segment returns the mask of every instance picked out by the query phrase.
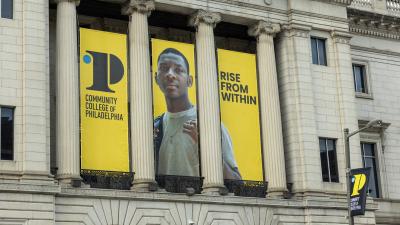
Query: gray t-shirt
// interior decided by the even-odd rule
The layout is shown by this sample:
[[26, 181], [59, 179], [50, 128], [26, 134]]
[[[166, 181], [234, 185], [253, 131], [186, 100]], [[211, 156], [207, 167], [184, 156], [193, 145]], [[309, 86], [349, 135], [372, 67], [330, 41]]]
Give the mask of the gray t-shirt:
[[197, 119], [196, 108], [194, 106], [188, 110], [176, 113], [165, 112], [163, 119], [163, 137], [159, 152], [159, 161], [158, 174], [188, 176], [199, 176], [199, 161], [198, 144], [187, 134], [183, 132], [183, 124], [187, 121]]
[[[196, 108], [194, 107], [184, 111], [176, 113], [165, 112], [163, 119], [163, 137], [159, 152], [159, 157], [158, 174], [167, 175], [190, 176], [199, 176], [199, 155], [198, 144], [187, 134], [183, 132], [183, 124], [190, 120], [197, 120], [197, 115]], [[226, 128], [225, 128], [221, 122], [221, 130], [222, 152], [224, 171], [224, 178], [231, 179], [241, 179], [237, 164], [234, 157], [232, 143], [230, 136]]]

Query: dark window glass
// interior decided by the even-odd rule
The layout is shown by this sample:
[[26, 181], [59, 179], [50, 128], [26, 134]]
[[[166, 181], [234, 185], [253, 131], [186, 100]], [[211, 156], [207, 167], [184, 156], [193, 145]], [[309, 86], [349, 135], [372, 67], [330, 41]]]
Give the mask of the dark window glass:
[[1, 138], [0, 142], [1, 146], [1, 160], [13, 160], [13, 154], [14, 150], [13, 147], [14, 119], [13, 110], [12, 108], [2, 107], [0, 111], [1, 119], [0, 124], [1, 128], [0, 132], [1, 134]]
[[327, 65], [326, 60], [326, 55], [325, 40], [321, 39], [317, 39], [318, 43], [317, 41], [318, 47], [318, 53], [319, 65]]
[[320, 150], [321, 166], [322, 174], [322, 178], [324, 182], [339, 182], [339, 177], [337, 163], [336, 148], [334, 139], [320, 138], [319, 140]]
[[328, 160], [328, 156], [326, 148], [326, 144], [324, 140], [320, 139], [319, 141], [320, 143], [320, 154], [321, 162], [322, 178], [324, 182], [329, 182], [329, 173]]
[[313, 38], [311, 38], [312, 55], [312, 63], [315, 64], [319, 64], [318, 61], [318, 52], [317, 43], [317, 39]]
[[367, 93], [366, 82], [365, 66], [363, 65], [359, 65], [353, 64], [353, 71], [354, 81], [355, 91], [361, 93]]
[[312, 57], [312, 63], [318, 65], [327, 65], [326, 54], [325, 39], [323, 39], [312, 37], [311, 39]]
[[370, 167], [371, 171], [370, 178], [368, 186], [368, 192], [370, 196], [377, 198], [379, 197], [379, 192], [378, 177], [376, 161], [375, 150], [375, 144], [373, 143], [361, 143], [361, 147], [364, 167]]
[[13, 17], [13, 0], [1, 0], [1, 17], [4, 18], [12, 19]]

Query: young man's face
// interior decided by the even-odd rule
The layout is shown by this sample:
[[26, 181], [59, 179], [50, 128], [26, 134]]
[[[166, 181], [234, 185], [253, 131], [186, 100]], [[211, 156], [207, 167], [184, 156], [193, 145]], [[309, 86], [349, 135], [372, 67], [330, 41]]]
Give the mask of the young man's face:
[[156, 79], [159, 86], [161, 90], [167, 98], [178, 98], [183, 96], [187, 96], [188, 89], [192, 84], [192, 77], [188, 73], [186, 65], [184, 59], [179, 55], [172, 53], [168, 53], [160, 56], [158, 63], [158, 70]]

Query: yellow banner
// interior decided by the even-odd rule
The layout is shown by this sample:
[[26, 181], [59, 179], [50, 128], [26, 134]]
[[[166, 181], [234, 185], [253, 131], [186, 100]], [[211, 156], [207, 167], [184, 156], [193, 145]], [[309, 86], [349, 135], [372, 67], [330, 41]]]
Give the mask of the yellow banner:
[[101, 170], [110, 171], [129, 172], [128, 131], [128, 106], [127, 83], [128, 78], [127, 61], [127, 35], [80, 28], [80, 102], [81, 124], [81, 169], [90, 170]]
[[161, 175], [196, 176], [200, 176], [197, 121], [196, 94], [194, 51], [194, 45], [176, 42], [152, 39], [152, 67], [154, 114], [155, 121], [154, 128], [156, 174]]
[[260, 132], [259, 111], [258, 84], [256, 68], [256, 55], [219, 49], [218, 50], [218, 64], [219, 76], [220, 98], [221, 120], [227, 129], [231, 137], [235, 156], [242, 179], [246, 180], [263, 181], [263, 175], [262, 154]]

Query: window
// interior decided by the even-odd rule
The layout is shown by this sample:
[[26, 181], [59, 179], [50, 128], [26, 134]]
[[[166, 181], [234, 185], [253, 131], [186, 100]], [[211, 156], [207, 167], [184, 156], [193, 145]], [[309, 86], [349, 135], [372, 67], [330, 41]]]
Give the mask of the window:
[[378, 182], [378, 177], [376, 160], [375, 147], [375, 143], [367, 143], [361, 142], [362, 157], [363, 161], [363, 166], [366, 167], [370, 167], [371, 169], [370, 174], [370, 178], [368, 186], [368, 192], [371, 197], [373, 197], [377, 198], [380, 196]]
[[365, 65], [353, 64], [353, 69], [354, 83], [355, 91], [358, 93], [363, 93], [368, 94], [367, 82], [366, 71]]
[[326, 54], [325, 39], [311, 37], [312, 58], [312, 63], [318, 65], [322, 65], [326, 66], [327, 65]]
[[339, 179], [337, 163], [336, 149], [335, 142], [337, 140], [324, 138], [319, 138], [320, 151], [321, 165], [322, 174], [322, 178], [324, 182], [339, 182]]
[[0, 141], [1, 150], [1, 154], [0, 156], [1, 160], [13, 160], [14, 156], [14, 136], [14, 112], [13, 108], [5, 107], [0, 107], [0, 114], [1, 118], [0, 123], [0, 128], [1, 126], [0, 133], [1, 138]]
[[13, 19], [13, 0], [0, 0], [1, 1], [0, 8], [0, 12], [1, 18]]

